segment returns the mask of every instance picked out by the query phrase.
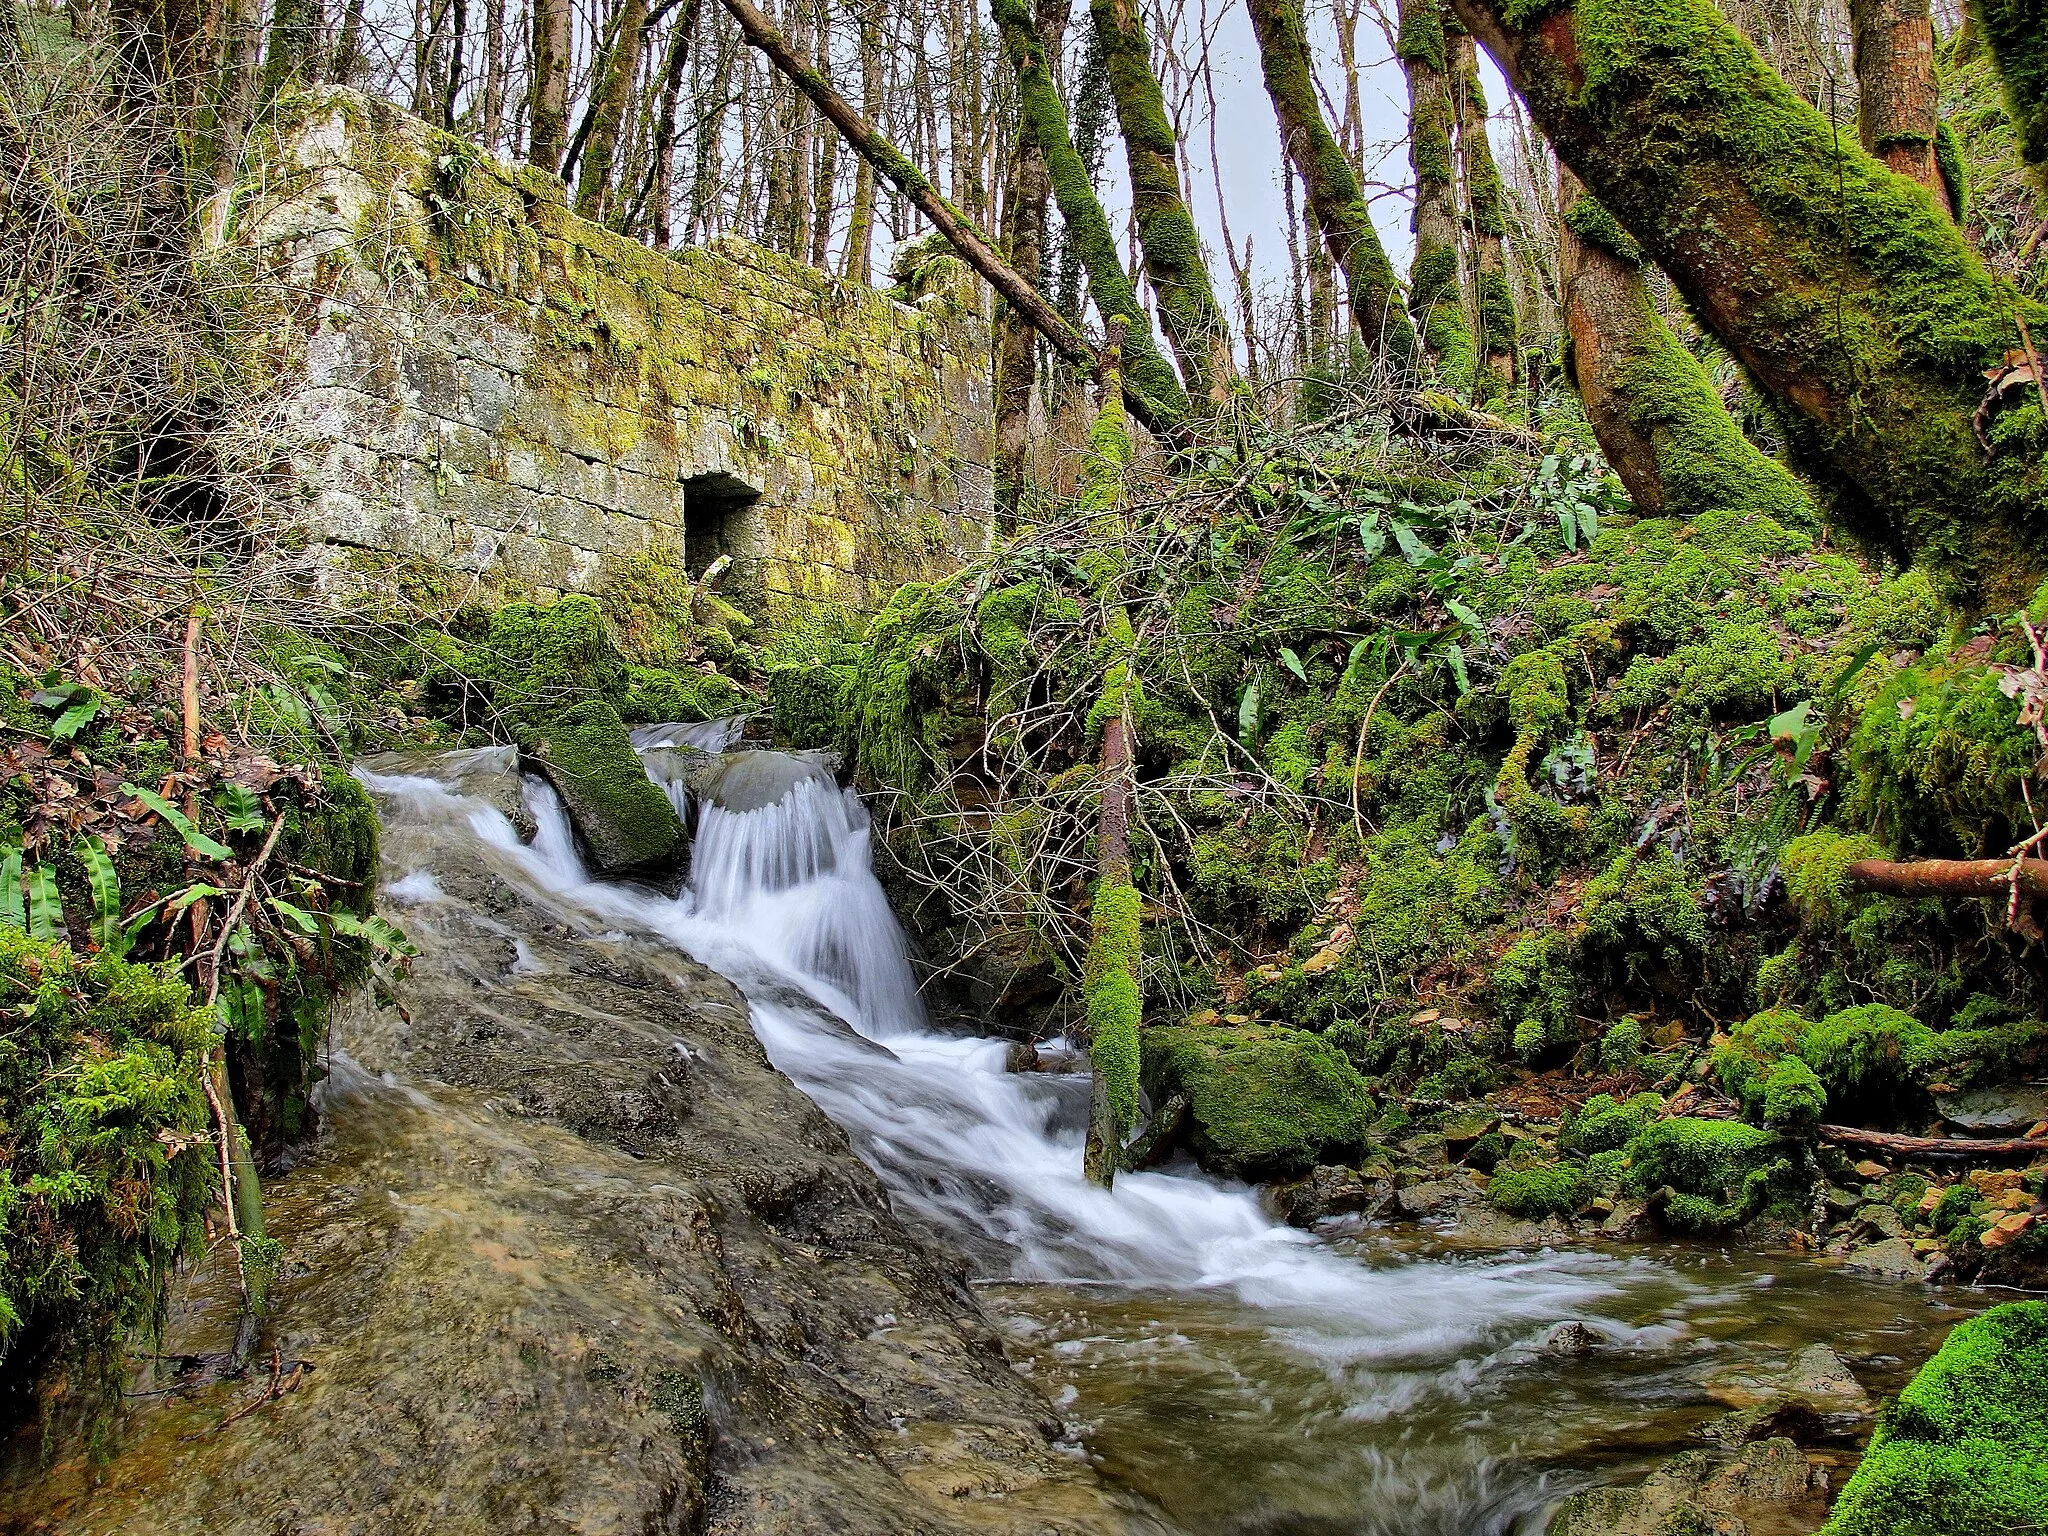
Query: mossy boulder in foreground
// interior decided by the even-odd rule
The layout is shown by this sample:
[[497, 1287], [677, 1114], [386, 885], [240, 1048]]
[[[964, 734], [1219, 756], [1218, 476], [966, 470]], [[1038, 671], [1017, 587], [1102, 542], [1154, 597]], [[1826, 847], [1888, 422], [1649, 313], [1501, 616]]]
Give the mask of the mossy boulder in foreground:
[[1863, 1461], [1838, 1501], [1822, 1536], [2001, 1536], [2039, 1528], [2048, 1506], [2048, 1303], [2022, 1302], [1998, 1307], [1955, 1328], [1942, 1348], [1885, 1411]]
[[1303, 1174], [1318, 1165], [1357, 1155], [1365, 1148], [1375, 1107], [1360, 1074], [1336, 1048], [1317, 1034], [1274, 1026], [1248, 1025], [1233, 1027], [1155, 1027], [1142, 1031], [1142, 1080], [1155, 1105], [1178, 1093], [1188, 1101], [1184, 1138], [1204, 1167], [1249, 1180]]
[[558, 713], [530, 711], [514, 721], [514, 731], [525, 759], [546, 776], [560, 795], [598, 873], [609, 875], [656, 868], [674, 860], [686, 833], [669, 797], [649, 779], [616, 709], [602, 699], [588, 699]]

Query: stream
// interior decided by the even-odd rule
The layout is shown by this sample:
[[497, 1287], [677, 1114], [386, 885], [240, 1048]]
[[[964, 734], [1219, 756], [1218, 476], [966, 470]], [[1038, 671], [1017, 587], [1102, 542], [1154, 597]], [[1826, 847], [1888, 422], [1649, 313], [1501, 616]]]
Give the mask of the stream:
[[[437, 847], [471, 840], [577, 930], [682, 951], [739, 986], [769, 1059], [849, 1135], [901, 1216], [961, 1251], [1016, 1369], [1035, 1383], [1065, 1421], [1063, 1449], [1151, 1498], [1188, 1532], [1538, 1533], [1562, 1496], [1598, 1482], [1627, 1479], [1689, 1444], [1697, 1428], [1744, 1399], [1742, 1379], [1819, 1340], [1830, 1343], [1874, 1396], [1895, 1389], [1963, 1312], [1923, 1291], [1705, 1247], [1472, 1253], [1445, 1232], [1336, 1224], [1312, 1235], [1275, 1222], [1252, 1191], [1182, 1166], [1124, 1176], [1106, 1193], [1081, 1176], [1086, 1079], [1005, 1071], [1006, 1041], [948, 1035], [927, 1026], [902, 934], [872, 873], [866, 811], [823, 765], [801, 756], [736, 751], [721, 757], [699, 817], [691, 884], [678, 895], [588, 877], [556, 796], [537, 779], [524, 784], [535, 836], [523, 843], [503, 812], [415, 773], [361, 772], [390, 821], [432, 825]], [[651, 773], [680, 799], [676, 746], [726, 747], [717, 728], [667, 729], [638, 737]], [[398, 918], [438, 896], [432, 859], [386, 885]]]

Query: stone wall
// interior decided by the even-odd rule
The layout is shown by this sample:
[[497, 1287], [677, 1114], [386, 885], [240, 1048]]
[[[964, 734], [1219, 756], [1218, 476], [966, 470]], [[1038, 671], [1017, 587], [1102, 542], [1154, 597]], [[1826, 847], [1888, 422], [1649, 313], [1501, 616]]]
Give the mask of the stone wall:
[[453, 603], [481, 586], [537, 593], [600, 590], [634, 561], [684, 555], [693, 572], [722, 552], [734, 557], [726, 594], [743, 602], [871, 605], [899, 582], [946, 572], [986, 546], [991, 522], [989, 338], [978, 295], [965, 277], [944, 277], [918, 302], [842, 281], [733, 239], [663, 255], [569, 214], [557, 179], [497, 160], [381, 102], [329, 88], [289, 101], [261, 145], [238, 207], [236, 238], [301, 289], [303, 327], [282, 355], [286, 445], [303, 502], [309, 562], [323, 581]]

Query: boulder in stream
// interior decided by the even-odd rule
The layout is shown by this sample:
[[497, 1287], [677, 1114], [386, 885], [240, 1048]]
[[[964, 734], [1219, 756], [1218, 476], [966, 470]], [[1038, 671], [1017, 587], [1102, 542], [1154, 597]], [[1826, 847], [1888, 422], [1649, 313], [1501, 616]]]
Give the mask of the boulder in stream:
[[1259, 1023], [1237, 1026], [1155, 1027], [1142, 1030], [1142, 1080], [1155, 1104], [1181, 1093], [1189, 1103], [1184, 1138], [1204, 1167], [1232, 1176], [1253, 1179], [1290, 1176], [1361, 1154], [1367, 1146], [1375, 1106], [1356, 1067], [1321, 1035]]

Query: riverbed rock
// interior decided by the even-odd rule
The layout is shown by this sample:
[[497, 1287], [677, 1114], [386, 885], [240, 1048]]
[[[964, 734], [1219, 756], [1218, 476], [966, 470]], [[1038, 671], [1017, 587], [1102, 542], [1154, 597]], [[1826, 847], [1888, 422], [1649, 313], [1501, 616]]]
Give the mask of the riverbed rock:
[[1894, 1236], [1850, 1252], [1844, 1261], [1845, 1268], [1887, 1279], [1918, 1281], [1927, 1277], [1927, 1263], [1915, 1250], [1913, 1243], [1902, 1236]]
[[1708, 1391], [1717, 1399], [1739, 1409], [1789, 1402], [1804, 1404], [1822, 1415], [1861, 1416], [1870, 1412], [1870, 1398], [1841, 1357], [1827, 1345], [1817, 1343], [1795, 1352], [1778, 1365], [1747, 1366], [1709, 1378]]
[[[388, 814], [383, 843], [387, 878], [430, 867], [442, 894], [400, 914], [421, 954], [378, 1007], [363, 999], [335, 1025], [340, 1047], [321, 1143], [268, 1190], [271, 1232], [286, 1244], [268, 1332], [246, 1377], [179, 1376], [175, 1357], [129, 1401], [102, 1465], [79, 1456], [43, 1466], [32, 1443], [17, 1445], [0, 1486], [0, 1527], [68, 1536], [331, 1536], [434, 1531], [437, 1536], [566, 1536], [567, 1532], [726, 1536], [1165, 1532], [1164, 1519], [1057, 1448], [1058, 1417], [1009, 1366], [954, 1257], [905, 1229], [843, 1133], [765, 1059], [738, 989], [673, 949], [609, 934], [603, 918], [531, 887], [512, 854], [447, 839], [400, 808]], [[234, 1279], [216, 1263], [175, 1310], [167, 1355], [205, 1356], [232, 1330]]]
[[1828, 1478], [1788, 1439], [1769, 1439], [1747, 1446], [1730, 1459], [1715, 1451], [1691, 1451], [1666, 1463], [1638, 1487], [1597, 1489], [1565, 1500], [1549, 1528], [1550, 1536], [1778, 1536], [1816, 1529], [1826, 1517]]
[[1309, 1227], [1326, 1218], [1376, 1211], [1394, 1196], [1392, 1179], [1370, 1177], [1361, 1170], [1323, 1164], [1302, 1179], [1269, 1187], [1266, 1203], [1284, 1220], [1294, 1226]]
[[524, 762], [546, 777], [557, 792], [597, 874], [608, 875], [655, 872], [672, 866], [686, 849], [685, 829], [667, 794], [652, 782], [615, 708], [603, 699], [587, 699], [558, 712], [529, 711], [514, 720]]

